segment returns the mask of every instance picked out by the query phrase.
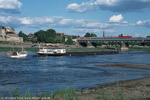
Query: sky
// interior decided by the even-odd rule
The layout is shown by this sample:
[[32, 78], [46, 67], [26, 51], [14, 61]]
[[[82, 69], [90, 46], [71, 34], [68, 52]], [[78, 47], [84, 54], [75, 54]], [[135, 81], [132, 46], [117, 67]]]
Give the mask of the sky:
[[150, 35], [150, 0], [0, 0], [0, 25], [7, 27], [7, 26], [14, 27], [16, 32], [22, 31], [27, 34], [32, 33], [34, 33], [40, 30], [54, 29], [56, 32], [60, 33], [64, 33], [70, 35], [78, 35], [83, 36], [88, 32], [97, 34], [98, 37], [102, 36], [102, 32], [105, 31], [105, 36], [118, 36], [119, 34], [130, 35], [134, 37], [140, 37], [140, 36], [144, 37], [148, 35]]

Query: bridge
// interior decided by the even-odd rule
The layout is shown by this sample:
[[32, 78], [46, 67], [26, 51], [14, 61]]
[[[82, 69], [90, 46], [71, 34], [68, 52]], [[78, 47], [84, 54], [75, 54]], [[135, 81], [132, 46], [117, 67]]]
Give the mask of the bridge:
[[77, 42], [82, 46], [88, 47], [93, 46], [97, 47], [95, 46], [99, 43], [116, 43], [120, 44], [122, 50], [123, 49], [128, 49], [129, 45], [129, 43], [142, 43], [144, 46], [144, 43], [150, 43], [150, 38], [145, 38], [141, 37], [135, 38], [115, 38], [111, 37], [107, 38], [97, 37], [88, 37], [90, 38], [77, 39]]

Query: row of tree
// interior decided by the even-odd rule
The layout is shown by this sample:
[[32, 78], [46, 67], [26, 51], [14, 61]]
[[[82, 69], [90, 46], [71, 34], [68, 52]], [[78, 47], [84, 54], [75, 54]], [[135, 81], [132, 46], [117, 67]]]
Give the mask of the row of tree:
[[[20, 31], [18, 35], [19, 37], [23, 37], [24, 42], [31, 42], [46, 43], [62, 43], [69, 44], [73, 44], [73, 40], [71, 39], [75, 39], [75, 38], [80, 36], [75, 36], [61, 35], [55, 33], [57, 32], [53, 29], [49, 29], [45, 31], [41, 30], [38, 31], [33, 34], [33, 39], [34, 41], [29, 40], [28, 36], [24, 33], [21, 31]], [[67, 39], [65, 42], [66, 37]]]
[[84, 36], [85, 37], [97, 37], [97, 35], [96, 34], [87, 32]]
[[[53, 29], [49, 29], [45, 31], [41, 30], [38, 31], [31, 35], [33, 35], [33, 36], [31, 40], [30, 41], [28, 36], [29, 35], [27, 35], [21, 31], [20, 31], [18, 35], [19, 37], [23, 37], [24, 42], [34, 42], [38, 43], [36, 42], [41, 43], [60, 43], [69, 44], [73, 44], [73, 39], [78, 38], [76, 37], [80, 37], [79, 35], [77, 36], [59, 35], [55, 33], [57, 32]], [[86, 37], [97, 37], [97, 35], [93, 33], [87, 33], [83, 36]], [[145, 44], [141, 43], [129, 43], [129, 45], [145, 45], [150, 46], [150, 43], [143, 43]], [[99, 45], [99, 46], [103, 44], [101, 43], [96, 44]], [[112, 43], [112, 45], [117, 45], [116, 43]], [[147, 38], [150, 38], [150, 36], [147, 36]], [[65, 40], [66, 38], [66, 42]]]
[[[34, 39], [33, 40], [35, 41], [29, 40], [28, 35], [27, 35], [21, 31], [20, 31], [18, 35], [19, 37], [23, 37], [24, 42], [31, 42], [46, 43], [62, 43], [69, 44], [73, 44], [73, 40], [71, 40], [81, 36], [78, 35], [78, 36], [73, 35], [75, 36], [61, 35], [56, 34], [56, 31], [53, 29], [49, 29], [45, 31], [44, 30], [40, 30], [34, 33], [33, 36]], [[87, 33], [83, 36], [86, 37], [97, 37], [97, 35], [93, 33]], [[66, 41], [64, 40], [67, 39]]]

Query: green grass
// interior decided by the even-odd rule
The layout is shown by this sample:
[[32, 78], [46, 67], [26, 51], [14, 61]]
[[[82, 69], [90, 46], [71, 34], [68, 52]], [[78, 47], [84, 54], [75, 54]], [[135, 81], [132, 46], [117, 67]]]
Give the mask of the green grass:
[[123, 89], [122, 89], [118, 87], [116, 89], [108, 88], [106, 88], [102, 89], [99, 95], [98, 99], [101, 100], [130, 100], [130, 99], [124, 96], [124, 94]]
[[[22, 100], [26, 100], [27, 97], [28, 99], [29, 100], [35, 100], [35, 98], [38, 98], [38, 100], [42, 99], [49, 100], [81, 100], [80, 97], [81, 95], [82, 97], [82, 93], [80, 91], [76, 91], [76, 89], [62, 89], [58, 90], [53, 93], [48, 93], [50, 94], [41, 92], [40, 91], [39, 95], [36, 95], [30, 92], [30, 90], [27, 90], [25, 94], [23, 95], [24, 96], [20, 95], [20, 90], [21, 89], [17, 88], [13, 90], [12, 89], [11, 96], [15, 98], [17, 98], [13, 100], [21, 100], [18, 98], [20, 97], [24, 99], [20, 99]], [[110, 87], [106, 88], [99, 88], [100, 92], [99, 91], [99, 95], [96, 100], [130, 100], [130, 98], [129, 97], [125, 97], [123, 89], [119, 87]], [[81, 99], [85, 100], [84, 98]]]
[[[23, 48], [13, 47], [0, 47], [0, 51], [11, 51], [9, 50], [14, 51], [21, 51], [22, 49]], [[24, 48], [25, 50], [30, 51], [38, 51], [40, 49], [38, 48]]]
[[150, 47], [129, 47], [129, 50], [132, 51], [140, 50], [143, 51], [150, 51]]
[[0, 44], [9, 44], [11, 42], [5, 41], [0, 41]]
[[33, 94], [34, 93], [30, 93], [30, 90], [27, 90], [25, 94], [22, 96], [20, 94], [20, 90], [21, 89], [17, 88], [13, 90], [12, 89], [11, 96], [17, 99], [14, 100], [20, 100], [19, 97], [24, 99], [20, 99], [22, 100], [26, 100], [27, 97], [28, 99], [29, 100], [35, 100], [35, 98], [38, 98], [40, 100], [40, 99], [49, 100], [81, 100], [77, 98], [77, 93], [76, 89], [67, 89], [57, 90], [56, 92], [47, 94], [47, 93], [40, 92], [38, 96]]
[[[110, 49], [108, 48], [66, 48], [67, 51], [80, 51], [78, 50], [83, 51], [92, 51], [101, 50], [99, 49], [103, 50]], [[20, 51], [23, 49], [20, 47], [0, 47], [0, 51], [11, 51], [9, 50], [14, 51]], [[27, 47], [23, 48], [28, 51], [38, 51], [39, 49], [40, 48]], [[56, 48], [51, 48], [54, 49]], [[57, 49], [59, 49], [58, 47]]]

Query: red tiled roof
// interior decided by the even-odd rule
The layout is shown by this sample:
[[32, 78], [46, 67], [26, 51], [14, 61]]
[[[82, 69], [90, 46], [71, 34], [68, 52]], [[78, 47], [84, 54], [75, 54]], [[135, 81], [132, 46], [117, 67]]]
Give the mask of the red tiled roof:
[[58, 35], [66, 35], [63, 33], [55, 33]]

